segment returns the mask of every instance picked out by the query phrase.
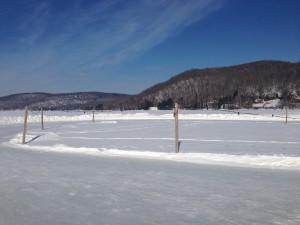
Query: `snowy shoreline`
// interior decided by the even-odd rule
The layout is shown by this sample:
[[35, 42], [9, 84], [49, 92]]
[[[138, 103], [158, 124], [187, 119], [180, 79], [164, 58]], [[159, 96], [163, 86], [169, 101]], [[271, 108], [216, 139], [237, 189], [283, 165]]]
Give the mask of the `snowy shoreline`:
[[[248, 121], [280, 121], [284, 122], [286, 118], [285, 110], [270, 110], [265, 109], [261, 110], [187, 110], [180, 110], [179, 117], [180, 120], [203, 120]], [[173, 120], [173, 111], [126, 111], [122, 112], [118, 111], [107, 111], [101, 112], [97, 111], [95, 114], [95, 121], [122, 120]], [[49, 122], [78, 121], [91, 121], [93, 116], [92, 111], [44, 111], [44, 121]], [[20, 109], [15, 111], [0, 111], [0, 125], [19, 124], [24, 122], [24, 112]], [[300, 110], [288, 110], [288, 121], [293, 122], [300, 122]], [[41, 117], [38, 111], [29, 112], [28, 119], [29, 123], [41, 122]]]

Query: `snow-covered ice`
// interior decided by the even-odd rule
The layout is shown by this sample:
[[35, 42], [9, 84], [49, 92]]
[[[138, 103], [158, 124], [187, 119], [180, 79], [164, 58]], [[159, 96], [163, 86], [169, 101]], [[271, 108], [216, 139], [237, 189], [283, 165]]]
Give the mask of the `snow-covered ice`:
[[174, 153], [174, 124], [172, 111], [97, 112], [93, 124], [91, 111], [53, 112], [44, 112], [45, 129], [41, 130], [39, 112], [31, 112], [28, 121], [26, 144], [22, 145], [23, 111], [0, 112], [1, 145], [0, 156], [0, 224], [300, 224], [300, 138], [300, 110], [289, 110], [288, 124], [285, 124], [285, 110], [187, 111], [181, 110], [179, 126], [180, 153]]

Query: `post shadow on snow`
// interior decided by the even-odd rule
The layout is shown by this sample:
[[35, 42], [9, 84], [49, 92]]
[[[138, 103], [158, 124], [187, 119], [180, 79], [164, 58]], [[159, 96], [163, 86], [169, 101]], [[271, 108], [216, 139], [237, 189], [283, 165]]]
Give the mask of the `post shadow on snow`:
[[31, 143], [32, 142], [40, 137], [42, 135], [38, 135], [34, 137], [29, 140], [30, 141], [25, 142], [25, 144]]

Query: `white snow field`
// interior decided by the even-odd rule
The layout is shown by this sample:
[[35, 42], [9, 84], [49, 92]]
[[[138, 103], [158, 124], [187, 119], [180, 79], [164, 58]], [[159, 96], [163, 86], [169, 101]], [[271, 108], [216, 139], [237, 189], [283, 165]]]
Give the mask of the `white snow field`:
[[285, 125], [285, 110], [255, 110], [221, 111], [205, 110], [193, 111], [181, 110], [179, 116], [180, 153], [175, 153], [174, 124], [172, 111], [153, 111], [97, 112], [93, 123], [91, 111], [53, 112], [44, 112], [44, 130], [41, 129], [40, 116], [39, 112], [29, 112], [26, 143], [22, 146], [23, 118], [24, 111], [0, 111], [0, 225], [30, 224], [123, 224], [254, 224], [300, 224], [300, 110], [288, 110], [288, 123]]

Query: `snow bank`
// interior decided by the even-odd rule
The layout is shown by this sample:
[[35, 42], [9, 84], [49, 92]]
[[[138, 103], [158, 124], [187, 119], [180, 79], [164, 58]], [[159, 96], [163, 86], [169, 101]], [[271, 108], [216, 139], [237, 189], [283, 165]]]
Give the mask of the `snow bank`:
[[[106, 157], [123, 157], [145, 159], [164, 160], [169, 161], [200, 164], [217, 165], [228, 166], [243, 167], [260, 168], [283, 169], [300, 170], [300, 157], [296, 157], [281, 155], [232, 155], [228, 154], [206, 153], [170, 153], [162, 152], [140, 151], [113, 149], [101, 148], [79, 147], [73, 147], [62, 144], [57, 144], [53, 146], [47, 146], [35, 145], [33, 146], [21, 144], [21, 134], [18, 134], [15, 138], [11, 139], [9, 143], [4, 144], [11, 147], [44, 152], [55, 152], [64, 153], [83, 154]], [[31, 140], [35, 138], [34, 136], [27, 136], [27, 140]], [[55, 134], [52, 138], [56, 139]]]

